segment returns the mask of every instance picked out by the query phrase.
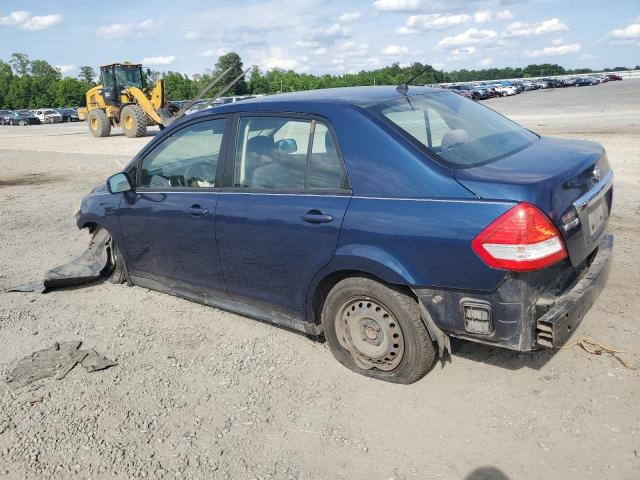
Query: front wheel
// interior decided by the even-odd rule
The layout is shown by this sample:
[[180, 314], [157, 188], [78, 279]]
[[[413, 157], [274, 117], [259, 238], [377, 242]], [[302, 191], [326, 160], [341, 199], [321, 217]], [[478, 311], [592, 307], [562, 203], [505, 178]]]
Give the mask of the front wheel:
[[330, 349], [337, 360], [350, 369], [363, 375], [394, 383], [409, 384], [421, 379], [432, 367], [435, 357], [435, 349], [420, 315], [419, 306], [413, 298], [398, 288], [388, 286], [366, 277], [351, 277], [338, 282], [329, 293], [323, 306], [322, 321], [325, 336]]
[[89, 127], [91, 134], [95, 137], [106, 137], [110, 135], [111, 129], [111, 122], [104, 111], [98, 108], [95, 108], [89, 112], [87, 119]]
[[19, 123], [20, 126], [25, 126], [26, 124], [27, 123], [23, 120], [20, 120]]
[[136, 104], [129, 104], [122, 108], [120, 115], [120, 125], [127, 137], [132, 138], [141, 137], [145, 134], [147, 127], [147, 116], [142, 107]]

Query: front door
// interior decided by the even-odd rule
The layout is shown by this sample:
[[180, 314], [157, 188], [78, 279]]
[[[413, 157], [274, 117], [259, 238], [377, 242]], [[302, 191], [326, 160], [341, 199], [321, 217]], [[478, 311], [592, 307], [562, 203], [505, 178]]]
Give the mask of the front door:
[[142, 158], [138, 167], [138, 184], [133, 192], [128, 192], [123, 198], [118, 212], [123, 241], [132, 274], [203, 293], [225, 290], [216, 246], [214, 217], [218, 195], [216, 184], [217, 169], [225, 150], [224, 141], [227, 122], [226, 118], [217, 118], [187, 125], [164, 139]]
[[273, 307], [302, 317], [308, 287], [316, 273], [329, 263], [335, 251], [343, 218], [350, 199], [350, 192], [342, 164], [335, 147], [336, 142], [327, 125], [308, 117], [264, 116], [240, 117], [237, 130], [232, 185], [221, 192], [216, 212], [216, 234], [228, 294]]

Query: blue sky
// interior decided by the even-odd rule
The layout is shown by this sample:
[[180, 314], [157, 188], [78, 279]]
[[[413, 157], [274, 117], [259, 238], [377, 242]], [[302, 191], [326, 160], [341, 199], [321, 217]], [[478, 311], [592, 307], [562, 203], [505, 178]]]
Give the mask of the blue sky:
[[90, 2], [77, 0], [0, 1], [0, 59], [7, 60], [14, 51], [26, 53], [31, 59], [42, 58], [59, 67], [65, 75], [77, 75], [77, 66], [88, 64], [94, 66], [119, 61], [141, 62], [154, 69], [179, 71], [191, 74], [213, 67], [219, 55], [232, 50], [239, 53], [246, 65], [257, 65], [264, 69], [279, 67], [314, 73], [340, 73], [380, 67], [396, 62], [406, 64], [416, 61], [447, 69], [517, 66], [548, 62], [570, 67], [634, 66], [640, 63], [640, 0], [634, 0], [352, 0], [251, 0], [219, 1], [176, 0]]

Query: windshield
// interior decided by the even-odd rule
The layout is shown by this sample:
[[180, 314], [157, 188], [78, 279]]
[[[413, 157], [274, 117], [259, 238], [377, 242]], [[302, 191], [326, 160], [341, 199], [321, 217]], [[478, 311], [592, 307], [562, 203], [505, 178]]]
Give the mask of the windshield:
[[136, 66], [117, 66], [116, 69], [116, 80], [118, 85], [122, 87], [135, 87], [142, 88], [142, 81], [140, 68]]
[[445, 164], [457, 168], [472, 167], [501, 158], [529, 146], [538, 139], [536, 135], [488, 108], [450, 92], [438, 92], [430, 94], [409, 96], [372, 107], [385, 119], [393, 123], [441, 159]]

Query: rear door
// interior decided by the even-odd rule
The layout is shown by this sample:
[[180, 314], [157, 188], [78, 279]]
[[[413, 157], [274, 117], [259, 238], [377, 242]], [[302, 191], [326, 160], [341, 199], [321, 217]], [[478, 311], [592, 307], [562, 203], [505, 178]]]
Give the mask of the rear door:
[[330, 126], [325, 120], [307, 116], [294, 116], [282, 114], [237, 116], [235, 129], [237, 133], [225, 174], [225, 186], [219, 198], [216, 214], [216, 233], [224, 277], [229, 295], [284, 311], [296, 315], [302, 315], [308, 286], [316, 273], [330, 261], [335, 251], [342, 222], [351, 194], [335, 138]]
[[135, 190], [124, 195], [118, 213], [124, 243], [132, 274], [203, 293], [224, 291], [224, 287], [215, 239], [214, 214], [218, 197], [217, 178], [222, 178], [223, 159], [228, 135], [229, 120], [225, 117], [217, 117], [190, 123], [170, 135], [144, 155], [138, 164], [137, 183]]

